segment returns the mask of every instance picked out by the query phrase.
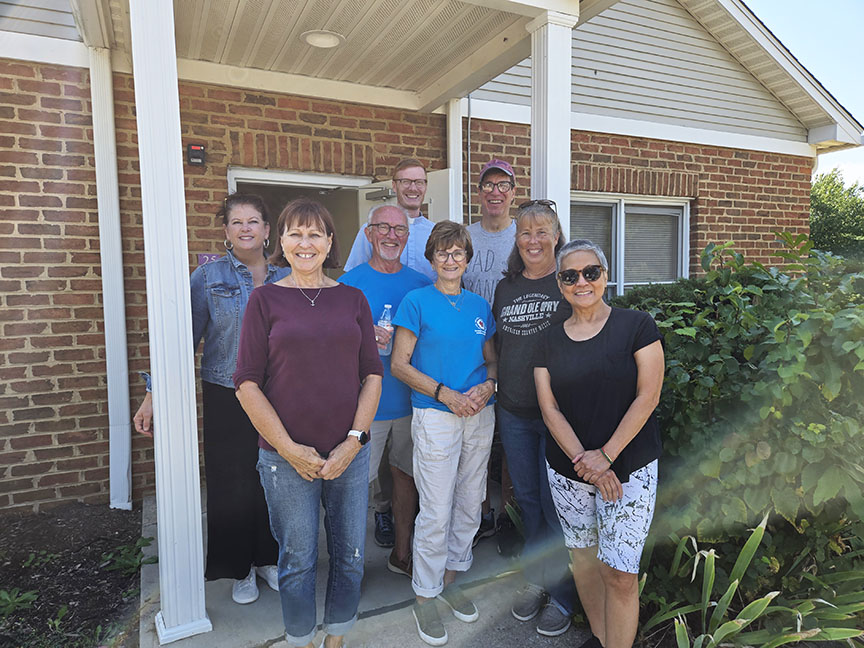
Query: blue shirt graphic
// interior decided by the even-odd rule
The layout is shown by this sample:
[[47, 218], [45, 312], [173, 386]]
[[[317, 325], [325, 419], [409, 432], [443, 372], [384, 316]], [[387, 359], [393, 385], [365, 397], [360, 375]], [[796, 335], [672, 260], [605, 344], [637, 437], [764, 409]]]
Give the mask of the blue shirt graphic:
[[[432, 281], [422, 274], [403, 265], [399, 272], [391, 274], [376, 271], [366, 262], [340, 277], [339, 282], [360, 289], [366, 297], [371, 309], [373, 320], [376, 324], [384, 309], [385, 303], [392, 306], [391, 313], [395, 315], [405, 295], [418, 288], [430, 285]], [[389, 420], [411, 415], [410, 388], [392, 375], [390, 369], [390, 356], [381, 355], [381, 359], [384, 369], [381, 396], [375, 418], [376, 421]]]
[[[403, 300], [393, 323], [412, 331], [418, 337], [410, 363], [415, 368], [451, 389], [463, 393], [487, 379], [487, 374], [482, 346], [495, 334], [495, 324], [488, 301], [464, 288], [459, 296], [445, 296], [433, 285], [410, 292]], [[431, 396], [412, 390], [411, 403], [415, 408], [433, 408], [443, 411], [449, 411], [446, 405], [437, 401]], [[489, 399], [488, 404], [494, 403], [494, 397]], [[451, 304], [455, 300], [458, 310]]]

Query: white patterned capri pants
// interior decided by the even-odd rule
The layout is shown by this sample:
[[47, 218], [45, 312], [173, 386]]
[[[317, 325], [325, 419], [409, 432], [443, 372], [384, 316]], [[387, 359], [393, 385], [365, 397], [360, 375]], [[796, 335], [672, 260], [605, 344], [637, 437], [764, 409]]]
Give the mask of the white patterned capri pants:
[[638, 574], [640, 560], [655, 508], [657, 481], [657, 459], [632, 473], [627, 483], [622, 483], [623, 497], [615, 502], [605, 502], [595, 486], [564, 477], [547, 465], [552, 497], [563, 531], [567, 548], [583, 548], [598, 546], [598, 559], [608, 566], [623, 572]]

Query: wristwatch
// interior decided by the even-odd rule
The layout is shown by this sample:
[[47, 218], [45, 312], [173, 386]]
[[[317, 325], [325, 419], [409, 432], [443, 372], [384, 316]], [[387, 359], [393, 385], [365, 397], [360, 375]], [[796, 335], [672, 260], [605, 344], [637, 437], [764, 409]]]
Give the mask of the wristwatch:
[[347, 436], [352, 436], [357, 439], [361, 446], [365, 445], [369, 440], [369, 435], [367, 431], [353, 429], [349, 431]]

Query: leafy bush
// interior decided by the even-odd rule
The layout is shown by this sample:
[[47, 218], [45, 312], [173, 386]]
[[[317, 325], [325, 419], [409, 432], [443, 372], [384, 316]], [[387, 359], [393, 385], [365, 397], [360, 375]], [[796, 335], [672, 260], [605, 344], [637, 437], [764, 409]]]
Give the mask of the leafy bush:
[[[727, 244], [708, 246], [702, 256], [704, 276], [675, 284], [634, 289], [612, 303], [651, 312], [664, 336], [667, 370], [658, 413], [665, 447], [654, 527], [655, 557], [648, 575], [656, 597], [680, 595], [683, 587], [656, 565], [674, 558], [681, 537], [689, 536], [715, 550], [717, 587], [728, 588], [734, 559], [753, 527], [767, 514], [766, 532], [753, 566], [742, 578], [737, 596], [753, 602], [762, 592], [776, 590], [809, 594], [823, 587], [803, 575], [821, 578], [830, 570], [855, 569], [864, 554], [864, 501], [862, 497], [864, 442], [864, 281], [862, 264], [813, 250], [807, 237], [782, 234], [787, 265], [783, 270], [747, 262]], [[686, 594], [690, 602], [701, 600], [696, 584]]]

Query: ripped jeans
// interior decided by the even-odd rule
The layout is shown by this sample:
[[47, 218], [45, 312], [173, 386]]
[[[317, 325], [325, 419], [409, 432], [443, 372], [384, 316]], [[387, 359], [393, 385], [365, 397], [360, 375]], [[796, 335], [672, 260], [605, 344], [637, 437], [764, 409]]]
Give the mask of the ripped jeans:
[[279, 546], [278, 570], [280, 595], [287, 642], [294, 646], [304, 646], [313, 640], [316, 631], [317, 617], [315, 592], [320, 508], [323, 503], [325, 515], [324, 522], [330, 559], [323, 628], [326, 633], [333, 635], [345, 635], [356, 622], [363, 574], [366, 521], [368, 498], [368, 480], [370, 445], [365, 445], [342, 475], [333, 480], [317, 479], [309, 482], [300, 477], [291, 465], [276, 452], [259, 449], [258, 469], [268, 506], [272, 533]]

